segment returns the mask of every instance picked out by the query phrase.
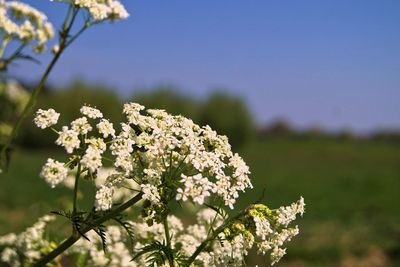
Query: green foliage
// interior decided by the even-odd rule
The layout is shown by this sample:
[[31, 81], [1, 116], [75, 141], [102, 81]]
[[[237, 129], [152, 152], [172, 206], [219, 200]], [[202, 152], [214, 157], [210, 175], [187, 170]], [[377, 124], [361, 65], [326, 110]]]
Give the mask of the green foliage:
[[106, 231], [105, 226], [101, 224], [101, 225], [97, 226], [99, 227], [93, 228], [93, 229], [97, 235], [101, 238], [102, 244], [103, 249], [104, 253], [107, 253], [107, 246]]
[[173, 262], [174, 260], [178, 262], [179, 266], [186, 261], [186, 258], [181, 255], [177, 254], [173, 249], [169, 248], [166, 244], [156, 241], [154, 243], [144, 246], [146, 247], [141, 248], [140, 252], [136, 253], [133, 258], [132, 261], [142, 256], [146, 257], [147, 266], [154, 267], [163, 265], [167, 262]]
[[234, 147], [239, 147], [254, 137], [255, 133], [255, 126], [251, 115], [243, 101], [240, 98], [231, 96], [221, 93], [216, 93], [207, 99], [202, 108], [201, 119], [200, 123], [204, 125], [208, 124], [217, 132], [228, 136], [230, 144]]

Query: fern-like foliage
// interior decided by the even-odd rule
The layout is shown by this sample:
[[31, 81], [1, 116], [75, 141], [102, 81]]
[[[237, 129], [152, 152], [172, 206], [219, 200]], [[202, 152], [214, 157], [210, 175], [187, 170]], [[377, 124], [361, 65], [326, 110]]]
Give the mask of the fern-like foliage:
[[123, 227], [127, 234], [130, 242], [131, 251], [133, 252], [134, 242], [134, 232], [133, 227], [131, 223], [125, 220], [125, 217], [121, 214], [117, 216], [112, 219], [114, 220]]
[[159, 265], [164, 265], [166, 261], [170, 262], [174, 261], [174, 251], [170, 248], [166, 246], [164, 242], [162, 243], [158, 241], [156, 241], [144, 247], [135, 255], [134, 256], [132, 260], [133, 261], [142, 256], [146, 255], [146, 260], [147, 266], [152, 267], [161, 266]]
[[99, 227], [93, 228], [93, 229], [97, 235], [101, 238], [102, 243], [102, 247], [105, 254], [107, 251], [107, 244], [106, 233], [105, 226], [101, 224], [101, 225], [97, 226]]

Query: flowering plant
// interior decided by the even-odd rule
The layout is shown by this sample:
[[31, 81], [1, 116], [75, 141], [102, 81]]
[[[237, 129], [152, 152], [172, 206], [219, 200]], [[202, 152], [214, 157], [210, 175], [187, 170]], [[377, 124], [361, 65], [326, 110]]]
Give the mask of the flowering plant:
[[[272, 264], [276, 262], [286, 253], [282, 245], [298, 233], [298, 227], [287, 227], [296, 217], [304, 212], [303, 198], [290, 206], [273, 210], [262, 204], [254, 204], [233, 216], [229, 216], [224, 207], [233, 209], [240, 192], [252, 187], [249, 177], [249, 168], [238, 154], [233, 153], [226, 137], [219, 135], [208, 126], [201, 127], [185, 117], [170, 115], [163, 110], [147, 109], [136, 103], [128, 103], [122, 108], [127, 120], [120, 125], [118, 133], [111, 122], [104, 118], [101, 111], [88, 105], [80, 109], [82, 116], [58, 130], [54, 128], [60, 115], [53, 109], [37, 111], [34, 121], [39, 128], [51, 128], [57, 135], [56, 144], [64, 148], [68, 156], [66, 161], [62, 162], [49, 158], [43, 167], [40, 175], [52, 188], [61, 184], [71, 185], [69, 174], [73, 173], [73, 210], [54, 212], [69, 219], [72, 224], [72, 235], [49, 252], [49, 246], [55, 247], [55, 241], [32, 240], [28, 249], [18, 243], [25, 235], [3, 237], [1, 244], [7, 247], [2, 253], [2, 259], [9, 262], [19, 255], [37, 267], [53, 261], [60, 255], [77, 254], [91, 266], [240, 266], [248, 252], [254, 245], [261, 254], [270, 252]], [[190, 202], [200, 207], [195, 224], [186, 227], [173, 213], [170, 205], [175, 202]], [[84, 211], [79, 209], [77, 197], [81, 178], [92, 181], [97, 188], [92, 210]], [[141, 215], [137, 221], [126, 220], [122, 213], [134, 205], [140, 209]], [[115, 221], [120, 227], [114, 225], [104, 226], [107, 221]], [[106, 161], [111, 164], [106, 171], [103, 166]]]
[[[305, 206], [303, 198], [289, 206], [272, 209], [262, 203], [255, 203], [236, 213], [231, 212], [240, 194], [252, 187], [249, 168], [237, 153], [233, 153], [227, 137], [219, 135], [208, 126], [200, 126], [184, 116], [174, 116], [163, 110], [147, 109], [138, 103], [128, 103], [123, 106], [125, 121], [116, 126], [105, 117], [99, 109], [86, 105], [80, 109], [81, 116], [67, 125], [56, 127], [60, 114], [53, 109], [37, 110], [34, 122], [40, 129], [51, 129], [56, 135], [55, 143], [65, 149], [67, 156], [63, 162], [49, 157], [41, 169], [40, 177], [52, 187], [65, 186], [73, 189], [71, 210], [53, 211], [20, 234], [10, 234], [0, 237], [0, 263], [12, 266], [61, 266], [63, 257], [73, 259], [76, 266], [241, 266], [253, 246], [260, 254], [269, 254], [273, 265], [287, 253], [283, 245], [299, 233], [298, 226], [289, 226], [298, 214], [303, 215]], [[67, 15], [59, 33], [59, 41], [52, 49], [54, 55], [39, 83], [30, 96], [19, 108], [21, 115], [2, 146], [1, 159], [15, 136], [22, 121], [30, 111], [49, 74], [63, 51], [88, 27], [107, 20], [125, 19], [129, 15], [118, 0], [64, 0], [68, 7]], [[13, 60], [32, 58], [21, 53], [29, 45], [35, 53], [44, 52], [46, 43], [54, 36], [53, 28], [43, 13], [23, 3], [0, 0], [0, 35], [2, 39], [0, 50], [0, 69], [4, 71]], [[71, 235], [60, 242], [51, 239], [46, 233], [46, 227], [57, 216], [65, 217], [71, 224]], [[81, 180], [89, 180], [97, 192], [92, 200], [93, 208], [86, 210], [82, 208], [78, 196], [82, 193]], [[189, 202], [197, 209], [196, 220], [191, 224], [177, 217], [176, 204], [182, 205]], [[72, 35], [71, 30], [79, 12], [84, 17], [82, 27]], [[16, 50], [5, 56], [5, 51], [11, 41], [19, 43]]]

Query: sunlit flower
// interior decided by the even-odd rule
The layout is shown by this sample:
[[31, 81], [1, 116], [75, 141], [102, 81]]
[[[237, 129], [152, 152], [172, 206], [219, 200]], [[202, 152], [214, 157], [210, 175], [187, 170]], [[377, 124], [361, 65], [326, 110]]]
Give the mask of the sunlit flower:
[[36, 115], [34, 119], [34, 122], [39, 128], [44, 129], [56, 124], [60, 115], [59, 113], [55, 112], [55, 110], [54, 109], [50, 109], [46, 110], [39, 109], [36, 113]]
[[50, 184], [51, 187], [54, 187], [61, 182], [67, 177], [68, 173], [68, 168], [65, 167], [63, 163], [57, 161], [50, 158], [49, 158], [46, 163], [43, 167], [41, 172], [40, 175], [46, 182]]

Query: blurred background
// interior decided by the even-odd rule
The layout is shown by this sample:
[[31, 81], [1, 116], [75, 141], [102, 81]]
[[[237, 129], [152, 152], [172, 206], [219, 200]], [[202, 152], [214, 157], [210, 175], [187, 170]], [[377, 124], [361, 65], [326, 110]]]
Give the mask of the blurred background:
[[[288, 204], [303, 196], [307, 204], [305, 217], [298, 221], [302, 233], [288, 246], [288, 255], [276, 266], [400, 266], [400, 5], [399, 1], [261, 1], [215, 1], [152, 0], [123, 2], [132, 16], [127, 21], [93, 27], [67, 51], [51, 75], [49, 83], [39, 98], [37, 108], [53, 108], [61, 113], [60, 123], [67, 123], [78, 116], [79, 107], [85, 103], [96, 106], [114, 122], [121, 121], [121, 103], [135, 101], [152, 108], [162, 108], [174, 114], [182, 114], [202, 125], [208, 124], [218, 132], [227, 135], [235, 151], [241, 154], [251, 168], [254, 189], [241, 197], [238, 207], [243, 207], [259, 198], [272, 207]], [[72, 192], [63, 188], [50, 189], [37, 175], [48, 156], [63, 153], [54, 146], [54, 134], [36, 129], [30, 117], [26, 120], [15, 145], [9, 170], [0, 181], [0, 235], [13, 231], [21, 231], [46, 212], [64, 208]], [[49, 56], [40, 57], [41, 64], [22, 63], [11, 66], [7, 78], [17, 79], [24, 88], [31, 90], [41, 75]], [[60, 25], [66, 7], [61, 3], [51, 3], [31, 0], [26, 2], [44, 11], [55, 25]], [[265, 264], [262, 259], [254, 256], [249, 261], [249, 266]]]

